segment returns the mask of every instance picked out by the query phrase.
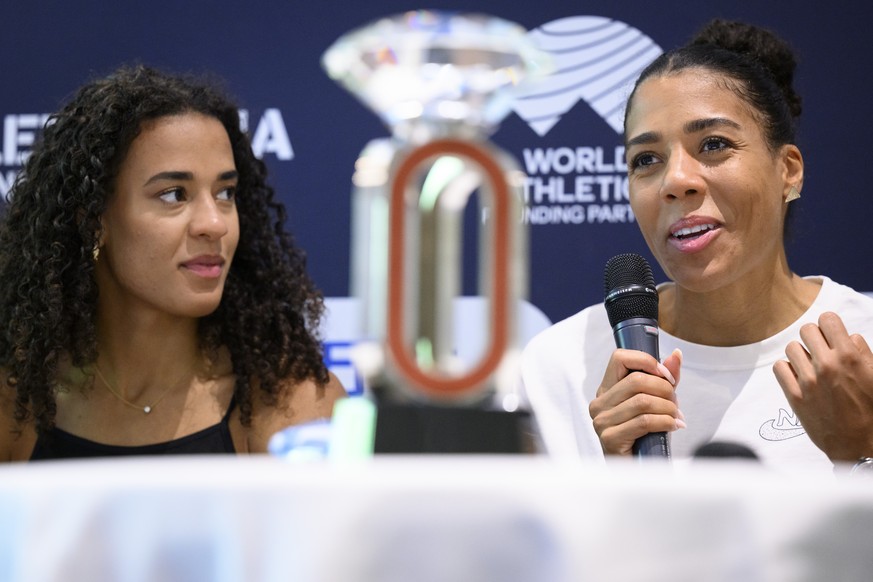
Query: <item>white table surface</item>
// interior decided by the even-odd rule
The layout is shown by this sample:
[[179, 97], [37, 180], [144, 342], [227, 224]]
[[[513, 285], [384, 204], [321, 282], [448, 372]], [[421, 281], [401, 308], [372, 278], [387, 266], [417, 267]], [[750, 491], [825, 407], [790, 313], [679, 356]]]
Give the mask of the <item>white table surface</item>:
[[732, 461], [676, 467], [617, 462], [608, 466], [561, 462], [533, 456], [387, 456], [345, 465], [327, 462], [293, 463], [267, 457], [226, 457], [222, 456], [50, 462], [10, 465], [0, 468], [0, 581], [57, 581], [120, 582], [159, 581], [436, 581], [716, 581], [873, 580], [873, 482], [834, 478], [828, 475], [775, 476], [758, 467]]

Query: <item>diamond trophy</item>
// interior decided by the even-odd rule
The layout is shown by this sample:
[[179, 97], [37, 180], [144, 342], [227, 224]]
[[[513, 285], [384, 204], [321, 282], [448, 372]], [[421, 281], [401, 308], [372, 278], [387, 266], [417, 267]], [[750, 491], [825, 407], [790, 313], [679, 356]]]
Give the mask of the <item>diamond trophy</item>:
[[[526, 413], [517, 409], [512, 390], [519, 353], [515, 325], [517, 307], [527, 288], [527, 233], [521, 220], [523, 175], [513, 157], [487, 140], [510, 110], [514, 93], [522, 82], [548, 72], [548, 58], [531, 43], [520, 25], [485, 15], [417, 10], [377, 21], [343, 35], [324, 53], [322, 63], [329, 75], [374, 111], [391, 131], [391, 138], [377, 138], [366, 144], [355, 165], [352, 196], [352, 294], [361, 300], [364, 341], [356, 347], [353, 359], [377, 403], [375, 452], [520, 452]], [[468, 206], [476, 211], [478, 255], [478, 302], [482, 321], [475, 324], [484, 339], [473, 355], [457, 353], [459, 314], [463, 284], [464, 219]]]

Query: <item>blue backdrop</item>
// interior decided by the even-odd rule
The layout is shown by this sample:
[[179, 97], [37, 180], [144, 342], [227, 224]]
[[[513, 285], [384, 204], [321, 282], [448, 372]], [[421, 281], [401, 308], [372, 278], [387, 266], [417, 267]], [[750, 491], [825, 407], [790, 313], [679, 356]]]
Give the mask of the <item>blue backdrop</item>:
[[[426, 6], [385, 0], [369, 2], [208, 2], [157, 0], [142, 3], [82, 1], [74, 2], [20, 2], [0, 7], [2, 155], [0, 159], [0, 191], [5, 193], [45, 114], [55, 110], [86, 78], [103, 75], [122, 64], [140, 62], [179, 72], [212, 72], [222, 77], [248, 114], [248, 127], [271, 172], [271, 180], [290, 209], [289, 226], [308, 253], [310, 271], [327, 296], [346, 296], [349, 290], [350, 181], [355, 160], [368, 140], [388, 134], [376, 116], [325, 75], [319, 62], [323, 52], [338, 36], [375, 18], [418, 8], [459, 9], [496, 15], [533, 29], [580, 35], [593, 24], [636, 31], [637, 38], [666, 50], [682, 43], [700, 25], [714, 16], [742, 19], [774, 29], [792, 42], [800, 55], [797, 84], [804, 101], [799, 144], [806, 159], [806, 183], [797, 210], [789, 256], [792, 268], [801, 274], [824, 274], [861, 290], [873, 290], [873, 276], [867, 256], [873, 249], [873, 229], [867, 223], [873, 206], [867, 157], [872, 126], [868, 113], [873, 84], [869, 54], [873, 41], [867, 26], [872, 8], [832, 1], [814, 11], [789, 11], [778, 3], [626, 2], [550, 0], [510, 3], [503, 0], [470, 0], [462, 4], [432, 0]], [[530, 301], [555, 322], [602, 298], [602, 269], [608, 257], [628, 250], [650, 256], [622, 198], [622, 169], [612, 162], [622, 137], [586, 98], [557, 108], [547, 132], [512, 112], [492, 140], [517, 157], [529, 176], [531, 263]]]

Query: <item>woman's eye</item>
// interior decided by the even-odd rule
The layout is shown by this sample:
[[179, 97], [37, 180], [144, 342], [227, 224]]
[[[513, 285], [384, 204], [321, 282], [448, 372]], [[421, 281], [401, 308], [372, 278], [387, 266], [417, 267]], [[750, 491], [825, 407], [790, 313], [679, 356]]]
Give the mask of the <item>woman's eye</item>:
[[236, 186], [232, 187], [229, 187], [222, 190], [217, 193], [216, 198], [223, 201], [233, 201], [236, 196]]
[[184, 190], [181, 188], [173, 188], [164, 191], [159, 194], [159, 199], [167, 203], [176, 203], [180, 202], [184, 200]]
[[630, 166], [633, 169], [640, 168], [644, 168], [653, 164], [656, 163], [657, 159], [653, 154], [648, 153], [644, 153], [636, 156], [632, 159]]
[[711, 137], [706, 139], [703, 143], [702, 147], [702, 151], [706, 152], [719, 151], [725, 149], [729, 146], [728, 142], [724, 139], [719, 137]]

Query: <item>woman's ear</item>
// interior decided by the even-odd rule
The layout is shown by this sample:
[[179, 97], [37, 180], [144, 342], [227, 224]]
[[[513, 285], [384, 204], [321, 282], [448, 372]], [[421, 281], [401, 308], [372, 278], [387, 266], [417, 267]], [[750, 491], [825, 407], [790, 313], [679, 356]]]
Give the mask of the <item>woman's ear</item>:
[[[789, 196], [798, 197], [803, 188], [804, 174], [804, 164], [802, 155], [798, 147], [792, 144], [788, 144], [782, 147], [782, 160], [784, 165], [783, 174], [783, 181], [784, 185], [782, 194], [783, 200], [787, 200]], [[792, 188], [797, 194], [792, 193]]]

